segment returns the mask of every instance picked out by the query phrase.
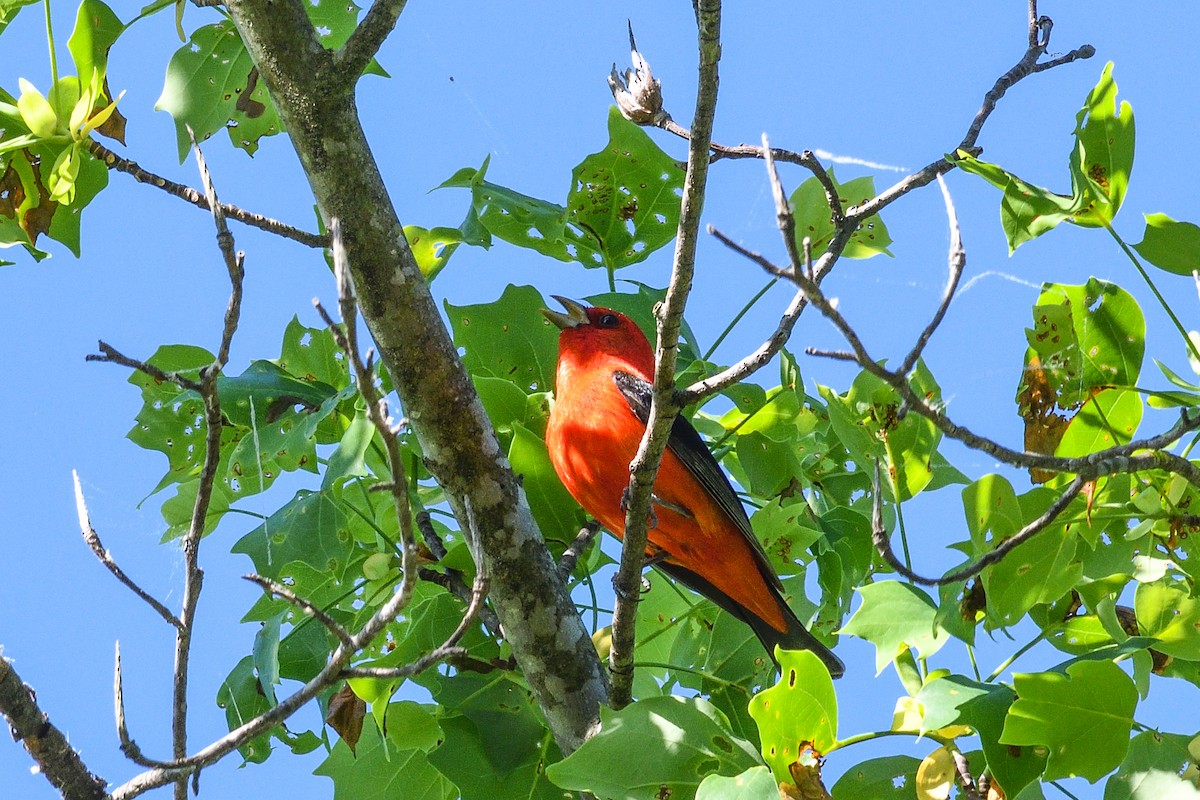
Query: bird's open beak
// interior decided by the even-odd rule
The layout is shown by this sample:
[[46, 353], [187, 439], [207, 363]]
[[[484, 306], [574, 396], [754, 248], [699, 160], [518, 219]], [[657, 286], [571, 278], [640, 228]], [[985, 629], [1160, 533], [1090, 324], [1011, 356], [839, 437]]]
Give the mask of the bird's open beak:
[[566, 309], [566, 314], [545, 308], [540, 309], [542, 314], [560, 329], [564, 330], [582, 325], [589, 324], [586, 306], [576, 301], [552, 294], [552, 297]]

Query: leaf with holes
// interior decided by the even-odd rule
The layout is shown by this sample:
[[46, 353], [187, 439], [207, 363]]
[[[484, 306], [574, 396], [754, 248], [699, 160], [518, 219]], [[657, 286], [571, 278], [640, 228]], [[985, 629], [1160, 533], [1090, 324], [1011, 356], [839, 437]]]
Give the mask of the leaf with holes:
[[1112, 77], [1113, 63], [1108, 61], [1097, 84], [1090, 92], [1076, 118], [1076, 148], [1070, 159], [1073, 193], [1090, 199], [1087, 207], [1073, 219], [1077, 224], [1100, 227], [1113, 219], [1123, 202], [1134, 160], [1135, 128], [1133, 111], [1128, 101], [1117, 102], [1117, 86]]
[[324, 570], [340, 580], [347, 567], [353, 544], [346, 530], [348, 516], [342, 505], [327, 492], [299, 491], [293, 499], [234, 544], [230, 551], [250, 556], [257, 574], [279, 580], [288, 574], [288, 565], [299, 560], [317, 570]]
[[753, 745], [733, 734], [724, 715], [705, 699], [668, 696], [642, 699], [615, 713], [602, 706], [600, 731], [564, 760], [546, 767], [547, 774], [554, 783], [564, 789], [592, 792], [606, 798], [646, 798], [665, 790], [673, 796], [691, 797], [705, 777], [713, 774], [733, 776], [761, 763]]
[[444, 305], [452, 328], [454, 345], [465, 349], [463, 363], [472, 375], [484, 375], [510, 381], [527, 393], [548, 390], [553, 385], [557, 359], [557, 331], [539, 311], [547, 305], [539, 292], [531, 286], [517, 286], [509, 284], [496, 302], [464, 306]]
[[1002, 744], [1043, 746], [1050, 754], [1044, 778], [1051, 780], [1079, 775], [1095, 782], [1117, 767], [1123, 760], [1129, 745], [1129, 736], [1137, 703], [1137, 691], [1131, 679], [1113, 661], [1077, 661], [1066, 668], [1066, 675], [1055, 672], [1015, 675], [1014, 687], [1018, 697], [1009, 710], [1000, 740]]
[[555, 203], [528, 196], [484, 179], [490, 160], [490, 156], [478, 170], [471, 168], [463, 168], [436, 188], [469, 188], [472, 193], [472, 207], [460, 230], [463, 241], [476, 246], [490, 247], [492, 235], [514, 245], [533, 250], [561, 261], [577, 261], [589, 267], [601, 267], [605, 262], [598, 243], [590, 233], [567, 223], [567, 209]]
[[263, 82], [232, 21], [225, 20], [195, 29], [186, 45], [177, 50], [168, 64], [165, 84], [155, 108], [170, 113], [175, 123], [180, 161], [185, 159], [191, 146], [188, 131], [190, 126], [198, 142], [203, 142], [220, 129], [227, 127], [232, 143], [252, 155], [257, 150], [259, 138], [283, 131], [282, 123]]
[[[805, 237], [810, 239], [812, 256], [814, 260], [825, 252], [836, 231], [831, 215], [831, 209], [822, 184], [814, 177], [803, 182], [788, 200], [794, 215], [796, 243], [800, 248]], [[887, 248], [893, 242], [881, 217], [873, 216], [862, 222], [851, 236], [842, 253], [847, 258], [869, 258], [879, 254], [892, 255]], [[844, 210], [875, 196], [874, 179], [869, 176], [860, 177], [843, 184], [837, 182], [833, 168], [829, 167], [828, 173]]]
[[640, 262], [675, 238], [679, 218], [684, 176], [683, 166], [659, 148], [639, 126], [623, 118], [615, 106], [610, 108], [608, 122], [609, 141], [604, 149], [585, 158], [572, 172], [572, 187], [566, 201], [568, 223], [587, 231], [598, 243], [606, 268], [615, 269]]
[[915, 800], [916, 773], [921, 761], [910, 756], [898, 755], [867, 760], [849, 768], [832, 787], [833, 796], [840, 800]]
[[775, 655], [780, 665], [780, 679], [774, 686], [758, 693], [750, 700], [750, 713], [760, 728], [762, 756], [779, 781], [790, 781], [790, 766], [810, 750], [821, 756], [837, 741], [838, 705], [828, 670], [816, 655], [808, 651], [786, 651], [776, 648]]

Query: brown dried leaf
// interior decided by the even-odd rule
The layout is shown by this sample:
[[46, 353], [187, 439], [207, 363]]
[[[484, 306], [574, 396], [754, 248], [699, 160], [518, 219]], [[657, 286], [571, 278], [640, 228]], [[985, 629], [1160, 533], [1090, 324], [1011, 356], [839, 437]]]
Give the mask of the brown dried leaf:
[[[59, 204], [51, 200], [40, 175], [41, 160], [27, 149], [22, 149], [13, 155], [5, 172], [0, 178], [0, 214], [16, 220], [28, 237], [31, 244], [35, 245], [38, 237], [49, 230], [54, 214]], [[39, 198], [36, 206], [23, 208], [30, 200], [26, 186], [21, 179], [21, 173], [14, 165], [15, 159], [22, 157], [28, 162]]]
[[353, 692], [347, 683], [330, 699], [328, 714], [325, 721], [351, 749], [352, 753], [356, 753], [356, 745], [360, 738], [364, 720], [367, 710], [366, 703]]
[[[1060, 442], [1070, 420], [1065, 416], [1055, 413], [1057, 396], [1045, 373], [1037, 356], [1030, 354], [1017, 398], [1019, 413], [1025, 421], [1024, 446], [1027, 452], [1052, 455]], [[1033, 468], [1029, 471], [1032, 483], [1045, 483], [1057, 474], [1051, 471]]]
[[[109, 118], [99, 126], [94, 129], [96, 133], [118, 141], [122, 145], [126, 145], [125, 134], [127, 120], [118, 108], [114, 108]], [[103, 86], [104, 98], [112, 98], [112, 96], [106, 76]], [[107, 106], [107, 99], [103, 99], [97, 102], [97, 107], [93, 109], [93, 113]]]

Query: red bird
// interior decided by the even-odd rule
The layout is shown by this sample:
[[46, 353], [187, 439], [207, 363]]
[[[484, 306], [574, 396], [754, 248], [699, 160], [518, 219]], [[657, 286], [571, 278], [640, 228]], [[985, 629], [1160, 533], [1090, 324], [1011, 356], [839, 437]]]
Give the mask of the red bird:
[[[752, 529], [745, 511], [729, 481], [694, 428], [681, 415], [675, 419], [654, 488], [647, 554], [660, 570], [708, 598], [750, 626], [770, 654], [775, 647], [810, 650], [819, 656], [835, 679], [843, 674], [844, 664], [806, 629], [785, 602], [782, 585]], [[637, 325], [621, 313], [555, 296], [568, 313], [541, 310], [560, 330], [555, 396], [545, 436], [550, 458], [563, 484], [584, 509], [618, 537], [623, 536], [625, 521], [623, 500], [629, 479], [628, 465], [634, 458], [648, 421], [654, 368], [653, 348]]]

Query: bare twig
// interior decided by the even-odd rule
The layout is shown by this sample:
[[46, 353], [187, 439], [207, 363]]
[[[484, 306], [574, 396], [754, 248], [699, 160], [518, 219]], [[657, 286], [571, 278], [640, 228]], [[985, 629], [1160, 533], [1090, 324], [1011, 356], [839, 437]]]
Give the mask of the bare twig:
[[692, 282], [699, 225], [709, 165], [708, 153], [717, 98], [721, 5], [720, 0], [698, 0], [694, 5], [697, 20], [699, 60], [696, 107], [693, 121], [671, 279], [657, 318], [657, 341], [653, 395], [646, 432], [630, 467], [631, 478], [628, 490], [624, 538], [621, 560], [614, 582], [616, 591], [610, 664], [611, 677], [609, 704], [617, 710], [631, 701], [637, 599], [645, 557], [648, 518], [653, 484], [665, 448], [671, 423], [681, 408], [675, 399], [675, 365], [684, 308]]
[[357, 26], [341, 49], [333, 55], [334, 67], [341, 76], [352, 84], [357, 81], [384, 42], [391, 33], [406, 5], [407, 0], [374, 0], [368, 12]]
[[131, 761], [140, 766], [148, 768], [155, 768], [165, 766], [163, 762], [154, 761], [145, 757], [140, 748], [129, 734], [127, 726], [123, 693], [123, 685], [120, 646], [118, 641], [115, 646], [114, 681], [114, 708], [115, 720], [121, 752]]
[[306, 599], [293, 592], [285, 586], [269, 578], [255, 574], [243, 575], [244, 579], [254, 583], [268, 593], [276, 595], [289, 603], [298, 607], [305, 613], [315, 618], [329, 630], [344, 645], [351, 645], [351, 635], [345, 628], [321, 609]]
[[872, 541], [883, 560], [904, 577], [916, 583], [928, 586], [940, 586], [970, 579], [988, 567], [1001, 561], [1014, 549], [1048, 528], [1079, 494], [1087, 481], [1078, 475], [1041, 515], [1004, 540], [974, 563], [938, 578], [928, 578], [915, 573], [897, 558], [888, 539], [882, 516], [883, 491], [880, 481], [880, 466], [876, 460], [873, 487]]
[[97, 343], [100, 353], [86, 355], [85, 362], [114, 363], [146, 374], [160, 382], [177, 385], [184, 389], [199, 392], [201, 388], [201, 383], [178, 372], [163, 370], [148, 362], [134, 359], [125, 355], [102, 340]]
[[601, 526], [596, 520], [589, 520], [581, 529], [576, 537], [563, 553], [559, 560], [558, 569], [561, 579], [565, 582], [570, 578], [579, 558], [587, 548], [600, 530]]
[[97, 533], [91, 524], [78, 473], [74, 470], [72, 471], [75, 493], [77, 514], [82, 535], [89, 548], [102, 564], [107, 569], [122, 583], [146, 603], [169, 624], [177, 628], [181, 625], [180, 620], [164, 605], [127, 576], [104, 547]]
[[467, 652], [464, 648], [458, 647], [458, 643], [474, 623], [485, 601], [488, 589], [488, 577], [480, 572], [476, 577], [471, 592], [471, 600], [463, 617], [454, 632], [438, 647], [409, 664], [398, 667], [346, 668], [342, 673], [343, 677], [369, 677], [386, 679], [404, 677], [420, 673], [439, 662], [450, 658], [468, 656]]
[[320, 303], [314, 300], [314, 306], [328, 326], [337, 344], [345, 353], [355, 374], [357, 387], [365, 402], [368, 417], [379, 434], [384, 445], [391, 473], [391, 491], [400, 532], [402, 594], [409, 596], [415, 583], [416, 571], [416, 546], [405, 469], [398, 439], [390, 419], [386, 399], [379, 395], [371, 369], [360, 356], [357, 339], [357, 303], [341, 231], [341, 221], [334, 217], [330, 225], [335, 277], [338, 286], [339, 308], [344, 324], [340, 326], [336, 325]]
[[941, 323], [956, 292], [966, 263], [966, 256], [962, 241], [955, 208], [944, 180], [939, 176], [937, 180], [943, 196], [950, 230], [949, 263], [949, 278], [942, 300], [933, 317], [918, 338], [917, 342], [904, 360], [898, 372], [903, 375], [907, 375], [915, 365], [932, 335]]
[[25, 685], [9, 661], [0, 652], [0, 714], [5, 720], [14, 740], [21, 742], [36, 764], [39, 772], [54, 786], [64, 800], [99, 800], [106, 797], [105, 781], [91, 772], [59, 728], [52, 724], [48, 716], [40, 707], [33, 689]]
[[962, 791], [963, 800], [985, 800], [988, 792], [983, 788], [982, 781], [977, 785], [972, 776], [967, 758], [963, 753], [956, 748], [951, 748], [949, 751], [953, 760], [958, 781]]
[[[204, 210], [211, 210], [208, 200], [202, 192], [147, 171], [135, 162], [118, 155], [93, 139], [87, 143], [91, 154], [111, 169], [128, 174], [138, 181], [153, 186]], [[327, 246], [326, 237], [299, 229], [277, 220], [247, 211], [231, 204], [222, 204], [221, 209], [226, 216], [243, 223], [314, 248], [323, 248]]]
[[[849, 209], [841, 209], [832, 183], [811, 152], [796, 153], [788, 150], [747, 145], [732, 147], [713, 145], [714, 158], [768, 158], [806, 166], [823, 183], [835, 223], [835, 236], [815, 264], [810, 277], [818, 285], [833, 267], [858, 226], [910, 191], [927, 185], [957, 165], [944, 157], [907, 176], [875, 196]], [[970, 152], [977, 151], [976, 143], [984, 125], [1007, 90], [1029, 75], [1094, 55], [1094, 47], [1085, 45], [1060, 58], [1040, 64], [1036, 62], [1047, 43], [1040, 32], [1046, 25], [1035, 14], [1030, 23], [1030, 29], [1035, 31], [1025, 53], [1017, 65], [1000, 77], [988, 92], [958, 148]], [[717, 374], [702, 379], [675, 394], [679, 405], [691, 405], [747, 378], [771, 360], [784, 346], [804, 305], [802, 298], [797, 296], [792, 301], [773, 333], [754, 352]], [[663, 128], [689, 139], [690, 132], [677, 126]]]

